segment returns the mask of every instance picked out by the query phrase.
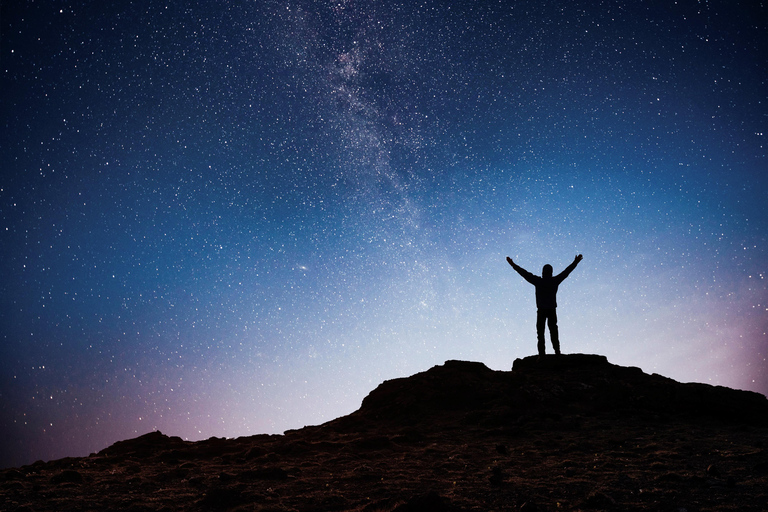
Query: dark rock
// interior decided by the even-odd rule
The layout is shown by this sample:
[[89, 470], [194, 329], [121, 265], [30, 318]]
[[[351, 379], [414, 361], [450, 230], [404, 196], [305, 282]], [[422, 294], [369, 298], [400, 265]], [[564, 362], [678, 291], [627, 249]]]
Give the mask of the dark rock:
[[501, 467], [497, 466], [494, 466], [491, 471], [492, 475], [488, 478], [492, 486], [499, 486], [503, 484], [504, 480], [504, 473]]
[[75, 470], [65, 470], [52, 476], [50, 480], [52, 484], [71, 483], [81, 483], [84, 481], [83, 477], [81, 473]]
[[593, 492], [587, 496], [582, 505], [586, 508], [595, 509], [604, 509], [613, 507], [616, 503], [614, 499], [610, 496], [602, 492]]
[[265, 449], [261, 447], [250, 447], [245, 454], [245, 460], [251, 460], [263, 456], [267, 453]]
[[421, 418], [423, 414], [438, 411], [448, 411], [455, 412], [473, 409], [498, 395], [499, 386], [504, 387], [502, 373], [491, 370], [481, 363], [457, 361], [448, 361], [442, 366], [436, 366], [429, 370], [410, 377], [385, 381], [364, 398], [360, 411], [373, 420], [395, 421], [402, 422], [414, 417]]
[[16, 469], [9, 469], [5, 471], [3, 476], [5, 481], [22, 480], [25, 478], [24, 474], [20, 471]]
[[331, 512], [347, 510], [349, 507], [348, 501], [343, 496], [337, 495], [329, 495], [331, 496], [326, 496], [318, 500], [312, 500], [312, 502], [300, 508], [301, 512]]
[[448, 498], [444, 498], [434, 491], [431, 491], [426, 494], [414, 497], [405, 503], [396, 507], [393, 512], [458, 512], [457, 508], [453, 506]]
[[230, 482], [235, 480], [235, 476], [232, 474], [225, 472], [220, 472], [218, 476], [218, 480], [223, 483], [225, 483]]
[[667, 420], [672, 416], [708, 417], [727, 422], [767, 426], [768, 422], [768, 398], [758, 393], [696, 383], [685, 384], [657, 375], [648, 375], [638, 368], [611, 365], [603, 355], [568, 354], [540, 358], [533, 356], [516, 360], [512, 372], [500, 372], [491, 370], [481, 363], [450, 361], [408, 378], [395, 379], [382, 383], [365, 398], [359, 411], [332, 423], [344, 431], [358, 431], [376, 425], [391, 425], [410, 426], [421, 425], [443, 415], [461, 416], [468, 425], [496, 426], [501, 418], [523, 424], [531, 411], [544, 419], [559, 423], [555, 428], [563, 430], [577, 430], [581, 428], [580, 416], [598, 414], [624, 415], [648, 418], [650, 414], [659, 415], [659, 420]]
[[533, 370], [549, 370], [583, 368], [606, 367], [610, 365], [606, 357], [601, 355], [585, 354], [564, 354], [560, 355], [530, 356], [520, 359], [516, 359], [513, 363], [513, 371], [519, 371], [528, 369]]
[[287, 471], [278, 467], [268, 467], [257, 469], [244, 471], [240, 473], [239, 478], [241, 481], [258, 480], [285, 480], [289, 478]]
[[227, 510], [242, 504], [246, 501], [243, 496], [242, 491], [238, 488], [226, 487], [216, 487], [206, 492], [198, 503], [202, 510], [216, 511]]
[[673, 472], [666, 472], [656, 478], [656, 482], [661, 483], [678, 483], [683, 481], [684, 479], [680, 474]]
[[376, 450], [385, 449], [391, 447], [391, 442], [389, 437], [385, 436], [376, 436], [374, 437], [368, 437], [352, 441], [352, 446], [358, 450]]
[[380, 500], [376, 500], [366, 505], [362, 508], [362, 512], [380, 512], [386, 510], [392, 510], [395, 505], [396, 507], [397, 500], [393, 498], [387, 498]]
[[162, 452], [185, 447], [189, 444], [176, 436], [170, 437], [163, 434], [159, 431], [154, 431], [133, 439], [115, 443], [109, 447], [97, 453], [98, 456], [118, 457], [125, 457], [129, 456], [137, 458], [144, 458], [159, 454]]
[[200, 489], [204, 488], [206, 484], [206, 479], [200, 476], [196, 476], [188, 479], [187, 482], [189, 486]]

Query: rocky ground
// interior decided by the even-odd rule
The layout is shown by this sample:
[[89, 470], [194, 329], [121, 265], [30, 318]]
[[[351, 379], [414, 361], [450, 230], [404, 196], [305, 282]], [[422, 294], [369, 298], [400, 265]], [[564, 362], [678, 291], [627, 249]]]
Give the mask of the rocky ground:
[[492, 371], [480, 363], [451, 361], [411, 377], [385, 382], [368, 395], [357, 412], [325, 424], [273, 435], [188, 442], [156, 432], [115, 444], [90, 457], [68, 458], [0, 471], [0, 511], [130, 510], [259, 511], [566, 511], [571, 510], [768, 511], [768, 400], [763, 395], [701, 384], [683, 384], [633, 368], [614, 366], [601, 356], [573, 354], [557, 357], [519, 359], [511, 372]]

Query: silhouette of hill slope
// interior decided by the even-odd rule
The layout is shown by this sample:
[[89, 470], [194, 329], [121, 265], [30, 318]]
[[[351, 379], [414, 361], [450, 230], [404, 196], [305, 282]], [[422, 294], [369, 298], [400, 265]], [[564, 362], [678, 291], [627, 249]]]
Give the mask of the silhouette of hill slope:
[[768, 424], [768, 400], [762, 394], [697, 383], [683, 384], [662, 376], [645, 374], [640, 368], [611, 365], [603, 355], [570, 354], [557, 357], [551, 355], [540, 360], [537, 355], [515, 360], [512, 373], [494, 371], [477, 362], [451, 361], [410, 377], [383, 382], [365, 398], [360, 409], [337, 423], [357, 428], [367, 420], [392, 424], [414, 424], [445, 413], [452, 415], [474, 412], [469, 421], [494, 421], [503, 423], [527, 413], [547, 411], [560, 414], [588, 414], [605, 413], [634, 415], [649, 414], [668, 414], [715, 418], [725, 421], [736, 421], [754, 424]]
[[768, 399], [760, 394], [701, 384], [683, 384], [633, 368], [612, 365], [603, 356], [576, 354], [555, 357], [517, 359], [511, 372], [494, 371], [477, 362], [450, 361], [413, 376], [383, 382], [364, 399], [359, 411], [321, 425], [288, 431], [284, 434], [190, 442], [155, 432], [115, 444], [89, 457], [69, 458], [0, 471], [0, 510], [121, 510], [354, 511], [587, 510], [763, 510], [768, 500]]

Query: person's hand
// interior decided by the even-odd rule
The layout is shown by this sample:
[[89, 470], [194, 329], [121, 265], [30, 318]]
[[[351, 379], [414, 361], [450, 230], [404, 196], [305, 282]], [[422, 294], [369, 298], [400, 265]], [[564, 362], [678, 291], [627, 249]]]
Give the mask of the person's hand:
[[507, 262], [511, 265], [515, 264], [514, 263], [513, 260], [509, 257], [506, 257]]
[[575, 260], [573, 260], [577, 263], [580, 262], [583, 258], [584, 257], [580, 254], [578, 254], [575, 258]]

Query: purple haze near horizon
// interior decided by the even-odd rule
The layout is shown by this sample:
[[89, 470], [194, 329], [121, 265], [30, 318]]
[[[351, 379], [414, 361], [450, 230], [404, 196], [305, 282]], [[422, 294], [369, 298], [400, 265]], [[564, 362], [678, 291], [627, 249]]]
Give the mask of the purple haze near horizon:
[[670, 377], [768, 393], [766, 155], [766, 10], [764, 2], [497, 1], [407, 2], [277, 0], [261, 2], [3, 2], [1, 20], [2, 124], [0, 201], [2, 284], [0, 375], [2, 466], [89, 453], [155, 429], [190, 440], [280, 432], [350, 414], [380, 381], [423, 371], [448, 359], [477, 360], [499, 371], [536, 350], [534, 290], [505, 263], [507, 254], [535, 274], [548, 262], [559, 272], [580, 252], [585, 259], [559, 289], [559, 312], [563, 351], [605, 354], [611, 362]]

